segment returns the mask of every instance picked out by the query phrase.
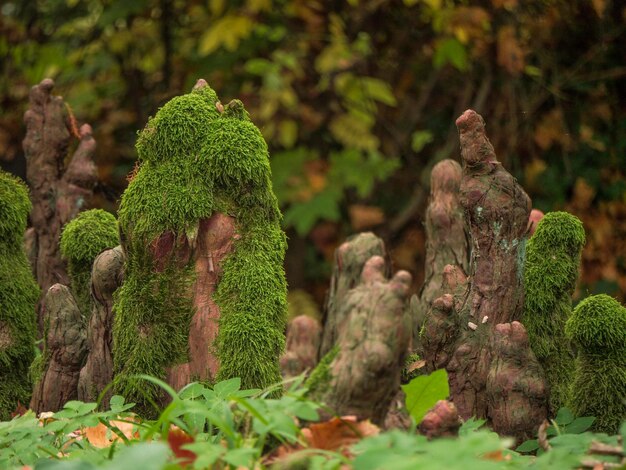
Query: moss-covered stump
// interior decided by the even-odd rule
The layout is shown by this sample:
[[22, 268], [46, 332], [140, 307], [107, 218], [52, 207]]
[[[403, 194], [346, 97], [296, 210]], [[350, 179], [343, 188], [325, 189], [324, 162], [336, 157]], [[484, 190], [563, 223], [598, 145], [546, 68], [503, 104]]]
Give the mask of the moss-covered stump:
[[[371, 232], [364, 232], [351, 237], [336, 250], [333, 271], [330, 283], [330, 288], [324, 314], [322, 342], [320, 348], [320, 358], [326, 355], [335, 345], [342, 333], [346, 320], [344, 315], [348, 313], [343, 307], [347, 293], [361, 282], [361, 276], [365, 263], [373, 256], [380, 256], [386, 259], [387, 255], [383, 241]], [[385, 274], [389, 276], [389, 268], [387, 263], [387, 270]]]
[[589, 296], [577, 305], [566, 324], [566, 334], [574, 343], [578, 349], [573, 381], [571, 386], [568, 406], [576, 416], [593, 416], [597, 418], [592, 427], [595, 431], [616, 434], [622, 422], [626, 421], [626, 309], [613, 298], [604, 294]]
[[26, 185], [20, 180], [0, 170], [0, 421], [8, 420], [19, 404], [27, 405], [31, 397], [32, 385], [29, 379], [29, 367], [35, 356], [36, 318], [36, 306], [39, 295], [39, 289], [33, 276], [22, 243], [28, 216], [31, 206]]
[[469, 273], [469, 239], [466, 229], [463, 210], [459, 201], [459, 191], [462, 175], [462, 168], [456, 161], [448, 159], [435, 164], [431, 173], [431, 192], [425, 219], [426, 239], [425, 280], [419, 295], [419, 302], [415, 311], [416, 316], [414, 330], [414, 345], [419, 343], [419, 333], [425, 317], [433, 301], [442, 295], [443, 270], [446, 265], [455, 265], [465, 273]]
[[400, 388], [400, 379], [411, 335], [411, 320], [407, 307], [407, 299], [412, 277], [405, 271], [399, 271], [389, 280], [385, 274], [390, 269], [382, 256], [371, 256], [364, 265], [360, 278], [344, 295], [342, 303], [336, 306], [343, 321], [335, 346], [323, 359], [311, 375], [309, 382], [311, 393], [340, 415], [355, 415], [361, 419], [370, 419], [374, 422], [382, 425]]
[[525, 290], [525, 304], [522, 322], [527, 330], [533, 351], [543, 368], [550, 388], [550, 408], [553, 416], [566, 401], [574, 367], [574, 357], [565, 334], [565, 325], [571, 313], [572, 307], [571, 297], [576, 286], [582, 251], [585, 241], [585, 233], [581, 221], [573, 215], [563, 212], [552, 212], [545, 215], [538, 224], [535, 232], [527, 244], [524, 272]]
[[223, 108], [212, 89], [201, 79], [191, 93], [172, 99], [150, 120], [138, 138], [139, 169], [122, 197], [119, 213], [122, 244], [127, 257], [124, 283], [116, 295], [114, 329], [114, 363], [117, 392], [142, 405], [164, 398], [161, 391], [133, 378], [137, 374], [148, 374], [165, 379], [177, 389], [193, 380], [211, 381], [241, 376], [243, 388], [263, 388], [281, 381], [279, 358], [284, 347], [286, 291], [283, 263], [286, 240], [280, 226], [281, 217], [271, 185], [267, 145], [240, 102], [235, 100]]
[[284, 378], [288, 378], [296, 376], [306, 371], [312, 370], [317, 364], [317, 360], [322, 330], [319, 320], [306, 315], [300, 315], [292, 319], [288, 324], [286, 336], [286, 349], [280, 360], [282, 374]]
[[[77, 130], [75, 120], [69, 108], [62, 98], [51, 94], [54, 84], [53, 80], [45, 79], [30, 90], [29, 107], [24, 116], [27, 132], [23, 144], [27, 165], [27, 179], [31, 189], [31, 198], [33, 205], [31, 220], [35, 234], [31, 234], [33, 249], [34, 269], [38, 283], [44, 294], [54, 284], [58, 282], [68, 284], [66, 269], [60, 255], [58, 242], [62, 227], [76, 215], [86, 204], [92, 195], [97, 178], [97, 171], [92, 159], [96, 145], [90, 125], [85, 124]], [[78, 145], [73, 155], [68, 160], [67, 155], [72, 138], [78, 139]], [[43, 328], [41, 310], [39, 316], [39, 327]]]
[[[112, 336], [114, 312], [113, 307], [113, 297], [116, 290], [121, 286], [123, 277], [123, 267], [125, 256], [121, 246], [117, 246], [98, 255], [93, 263], [91, 279], [91, 286], [93, 305], [87, 328], [87, 357], [83, 366], [80, 371], [78, 386], [78, 399], [87, 402], [92, 402], [98, 400], [100, 394], [113, 381], [113, 360], [112, 351], [113, 343]], [[106, 408], [112, 392], [110, 388], [100, 403]]]
[[64, 226], [60, 241], [60, 247], [62, 258], [66, 261], [70, 280], [70, 289], [85, 319], [88, 319], [91, 314], [91, 287], [90, 282], [93, 262], [97, 256], [105, 250], [113, 248], [119, 244], [118, 228], [115, 216], [101, 209], [92, 209], [79, 214]]
[[31, 409], [38, 413], [46, 411], [59, 411], [67, 401], [77, 399], [77, 387], [80, 370], [87, 352], [85, 327], [80, 310], [69, 288], [61, 284], [55, 284], [49, 289], [44, 298], [43, 307], [45, 329], [44, 350], [38, 361], [34, 363], [31, 372], [36, 380], [30, 405]]

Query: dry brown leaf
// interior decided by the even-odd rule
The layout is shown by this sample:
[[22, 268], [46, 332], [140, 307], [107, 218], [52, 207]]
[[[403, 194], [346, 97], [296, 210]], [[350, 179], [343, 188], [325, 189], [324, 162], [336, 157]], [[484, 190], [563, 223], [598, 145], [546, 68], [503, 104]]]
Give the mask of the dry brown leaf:
[[515, 30], [512, 26], [503, 26], [498, 32], [497, 44], [498, 48], [497, 58], [498, 64], [504, 68], [507, 72], [513, 76], [519, 76], [524, 69], [525, 65], [525, 52], [517, 37]]
[[376, 435], [380, 432], [379, 428], [368, 420], [362, 421], [358, 421], [355, 416], [345, 416], [341, 417], [336, 417], [326, 422], [313, 424], [307, 429], [302, 430], [305, 437], [310, 447], [327, 450], [342, 450], [357, 442], [363, 438], [369, 436]]
[[352, 204], [348, 209], [352, 227], [357, 231], [362, 231], [373, 227], [383, 223], [385, 220], [385, 215], [383, 210], [379, 207], [359, 204]]
[[[103, 448], [111, 446], [114, 442], [122, 440], [118, 435], [102, 423], [99, 423], [97, 426], [89, 427], [82, 429], [82, 434], [92, 446], [99, 448]], [[113, 427], [117, 427], [127, 439], [135, 439], [139, 437], [138, 431], [133, 431], [136, 425], [135, 423], [113, 420], [108, 423]]]

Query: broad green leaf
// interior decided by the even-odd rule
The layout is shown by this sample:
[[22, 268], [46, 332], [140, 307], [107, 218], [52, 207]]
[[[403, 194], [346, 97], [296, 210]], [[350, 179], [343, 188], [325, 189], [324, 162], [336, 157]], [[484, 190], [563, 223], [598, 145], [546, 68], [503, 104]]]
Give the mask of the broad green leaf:
[[562, 426], [570, 424], [574, 421], [575, 417], [571, 411], [565, 407], [561, 407], [558, 411], [554, 421], [555, 421], [557, 425]]
[[528, 440], [523, 443], [515, 449], [516, 452], [520, 452], [525, 453], [532, 452], [538, 449], [539, 448], [539, 444], [537, 439], [531, 439], [533, 440]]
[[440, 400], [446, 399], [449, 395], [449, 389], [447, 372], [443, 369], [439, 369], [429, 375], [419, 376], [415, 378], [408, 384], [401, 386], [406, 396], [406, 407], [409, 413], [415, 420], [418, 425], [427, 412]]
[[456, 38], [449, 38], [440, 42], [436, 47], [433, 59], [433, 63], [436, 68], [440, 68], [449, 63], [459, 70], [462, 71], [467, 70], [468, 62], [467, 52], [464, 46]]
[[335, 221], [340, 218], [339, 203], [342, 196], [341, 192], [336, 189], [330, 188], [325, 188], [324, 190], [316, 194], [308, 201], [301, 203], [294, 204], [285, 211], [284, 216], [284, 223], [287, 227], [292, 226], [300, 235], [304, 235], [308, 234], [318, 220], [328, 220]]
[[581, 417], [577, 418], [569, 424], [565, 426], [564, 432], [571, 434], [579, 434], [584, 432], [588, 430], [595, 421], [597, 419], [594, 417]]
[[241, 379], [237, 377], [220, 382], [216, 383], [213, 388], [214, 392], [219, 396], [225, 398], [234, 393], [240, 390], [241, 384]]
[[462, 436], [475, 432], [482, 428], [487, 421], [484, 419], [476, 419], [475, 417], [471, 417], [466, 421], [462, 424], [459, 430], [459, 435]]
[[431, 131], [419, 130], [412, 133], [412, 139], [411, 146], [413, 151], [417, 153], [421, 151], [426, 145], [434, 140], [434, 137]]

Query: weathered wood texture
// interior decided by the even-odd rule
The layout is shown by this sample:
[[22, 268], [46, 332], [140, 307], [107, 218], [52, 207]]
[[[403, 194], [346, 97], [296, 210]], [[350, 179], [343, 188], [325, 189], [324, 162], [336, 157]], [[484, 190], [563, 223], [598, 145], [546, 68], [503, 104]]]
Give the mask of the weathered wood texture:
[[462, 177], [462, 168], [455, 160], [446, 159], [436, 164], [431, 173], [431, 191], [425, 219], [426, 238], [425, 279], [421, 289], [415, 315], [414, 344], [418, 343], [418, 335], [425, 317], [433, 301], [442, 295], [443, 268], [447, 265], [455, 265], [465, 273], [469, 273], [469, 237], [466, 231], [463, 208], [459, 200], [459, 190]]
[[43, 310], [46, 325], [45, 332], [43, 358], [42, 370], [40, 379], [34, 388], [30, 406], [35, 412], [54, 411], [60, 410], [67, 401], [77, 399], [77, 389], [79, 374], [87, 352], [86, 332], [81, 313], [74, 298], [66, 286], [59, 284], [54, 284], [47, 292], [43, 302]]
[[[92, 268], [91, 285], [93, 306], [87, 329], [87, 358], [80, 372], [78, 384], [78, 399], [87, 402], [97, 401], [100, 395], [113, 380], [112, 333], [114, 312], [113, 307], [113, 295], [122, 282], [125, 257], [123, 250], [119, 246], [101, 253], [95, 260]], [[101, 403], [107, 408], [112, 391], [108, 390]]]
[[502, 168], [486, 135], [482, 118], [469, 109], [456, 121], [460, 133], [461, 153], [464, 164], [460, 195], [470, 235], [472, 249], [469, 277], [466, 285], [459, 269], [446, 266], [443, 285], [444, 295], [435, 301], [425, 323], [422, 341], [427, 370], [445, 367], [449, 375], [451, 398], [463, 419], [473, 416], [487, 419], [501, 432], [521, 439], [535, 434], [537, 428], [547, 416], [547, 389], [543, 372], [530, 348], [524, 326], [517, 321], [521, 318], [524, 298], [523, 281], [524, 251], [529, 221], [530, 199], [511, 175]]
[[[336, 311], [335, 319], [341, 319], [331, 324], [336, 327], [335, 358], [327, 365], [321, 364], [317, 367], [328, 367], [321, 376], [325, 377], [315, 393], [332, 409], [341, 415], [355, 415], [362, 419], [369, 419], [378, 424], [383, 424], [392, 404], [400, 389], [400, 377], [411, 336], [411, 319], [406, 305], [412, 276], [406, 271], [399, 271], [390, 280], [387, 274], [390, 269], [388, 262], [380, 255], [370, 256], [372, 248], [384, 251], [383, 243], [370, 234], [364, 234], [348, 241], [338, 249], [331, 294], [341, 293], [341, 300], [335, 297], [328, 301]], [[363, 268], [357, 278], [354, 270], [359, 264]]]
[[[82, 209], [92, 195], [97, 178], [97, 173], [93, 158], [96, 146], [91, 127], [87, 123], [77, 129], [75, 120], [69, 108], [60, 96], [52, 96], [54, 82], [50, 79], [44, 79], [41, 83], [32, 87], [29, 99], [29, 107], [24, 116], [27, 132], [23, 144], [27, 165], [27, 175], [33, 207], [30, 217], [34, 230], [34, 234], [29, 234], [30, 243], [29, 258], [35, 261], [33, 267], [38, 282], [43, 292], [47, 292], [54, 283], [69, 284], [66, 268], [60, 257], [58, 242], [62, 227]], [[78, 145], [71, 158], [67, 159], [68, 151], [73, 138], [78, 139]], [[41, 306], [39, 312], [39, 327], [43, 328]]]
[[320, 322], [316, 319], [306, 315], [299, 315], [291, 320], [288, 324], [286, 338], [286, 350], [280, 360], [281, 369], [283, 377], [288, 378], [296, 376], [306, 371], [311, 371], [317, 364], [317, 359], [322, 331]]
[[[380, 256], [387, 259], [387, 254], [382, 240], [369, 231], [352, 237], [342, 244], [335, 252], [335, 259], [329, 292], [326, 304], [323, 326], [323, 333], [319, 357], [321, 358], [333, 348], [341, 334], [346, 322], [345, 316], [348, 312], [343, 307], [347, 293], [361, 282], [361, 273], [366, 262], [373, 256]], [[387, 262], [385, 268], [385, 276], [389, 275], [390, 268]]]

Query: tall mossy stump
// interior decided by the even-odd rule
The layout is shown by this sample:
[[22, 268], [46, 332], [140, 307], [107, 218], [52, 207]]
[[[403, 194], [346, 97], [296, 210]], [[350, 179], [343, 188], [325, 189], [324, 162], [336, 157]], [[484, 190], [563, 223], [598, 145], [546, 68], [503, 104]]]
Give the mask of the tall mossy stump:
[[[392, 406], [400, 391], [401, 376], [411, 336], [411, 322], [407, 302], [412, 275], [405, 271], [399, 271], [389, 280], [390, 263], [380, 255], [369, 255], [372, 249], [385, 251], [382, 241], [372, 234], [362, 234], [353, 238], [337, 249], [336, 260], [350, 260], [347, 264], [337, 263], [331, 283], [331, 296], [341, 291], [341, 300], [335, 297], [336, 321], [331, 323], [336, 329], [335, 343], [314, 370], [308, 380], [311, 396], [325, 403], [339, 415], [355, 415], [362, 419], [369, 419], [381, 425], [389, 422]], [[354, 268], [359, 265], [363, 267], [356, 278]], [[336, 286], [342, 286], [346, 289], [339, 290]]]
[[201, 79], [189, 94], [174, 98], [164, 105], [139, 135], [137, 145], [139, 168], [122, 197], [119, 213], [122, 246], [126, 255], [124, 283], [116, 294], [114, 328], [114, 361], [116, 392], [137, 403], [148, 413], [155, 411], [151, 403], [161, 404], [167, 399], [160, 389], [137, 379], [137, 374], [146, 374], [161, 378], [177, 389], [194, 380], [211, 381], [240, 376], [243, 388], [266, 388], [281, 381], [279, 358], [283, 350], [286, 321], [286, 284], [283, 267], [286, 238], [280, 227], [281, 216], [271, 185], [269, 159], [266, 143], [238, 99], [222, 107], [215, 92]]
[[451, 398], [463, 419], [473, 417], [486, 418], [497, 432], [522, 439], [534, 436], [538, 427], [547, 415], [547, 389], [543, 372], [530, 347], [525, 329], [519, 321], [522, 317], [524, 297], [523, 280], [523, 264], [530, 209], [530, 199], [516, 181], [498, 162], [493, 148], [486, 135], [483, 117], [468, 109], [456, 122], [460, 135], [463, 176], [460, 188], [460, 201], [464, 210], [471, 246], [469, 277], [466, 284], [457, 269], [450, 267], [444, 278], [444, 296], [435, 300], [425, 323], [422, 339], [427, 370], [446, 367], [449, 377]]
[[572, 311], [572, 296], [577, 282], [582, 250], [585, 243], [585, 233], [582, 222], [574, 216], [565, 212], [552, 212], [545, 215], [538, 224], [535, 232], [527, 244], [524, 272], [525, 303], [522, 321], [527, 331], [533, 351], [544, 370], [550, 390], [550, 413], [555, 416], [559, 408], [565, 405], [574, 368], [574, 355], [565, 334], [565, 325]]
[[37, 379], [31, 404], [31, 408], [38, 412], [60, 410], [68, 400], [78, 399], [78, 385], [80, 373], [88, 353], [88, 334], [87, 326], [91, 316], [92, 304], [92, 292], [91, 273], [94, 260], [101, 252], [116, 246], [119, 242], [117, 222], [113, 215], [98, 208], [80, 213], [63, 228], [60, 243], [60, 248], [63, 259], [67, 262], [70, 283], [69, 287], [57, 283], [49, 289], [44, 299], [44, 344], [43, 353], [31, 367], [32, 375]]
[[469, 237], [467, 233], [463, 209], [459, 200], [459, 193], [462, 176], [461, 166], [455, 160], [447, 159], [436, 164], [432, 169], [430, 187], [430, 197], [425, 218], [426, 239], [425, 278], [414, 313], [414, 334], [413, 341], [414, 347], [419, 344], [419, 334], [425, 317], [433, 301], [442, 295], [443, 269], [448, 265], [455, 265], [466, 275], [469, 271]]
[[93, 402], [98, 400], [102, 392], [107, 390], [100, 402], [102, 407], [107, 408], [113, 390], [109, 386], [113, 380], [113, 339], [112, 335], [114, 314], [113, 305], [115, 292], [122, 284], [125, 255], [120, 245], [99, 254], [94, 261], [91, 275], [92, 309], [87, 326], [87, 356], [84, 364], [80, 371], [78, 383], [78, 399], [85, 402]]
[[26, 406], [30, 401], [32, 386], [28, 372], [35, 355], [36, 321], [36, 306], [39, 296], [39, 289], [31, 271], [22, 243], [31, 206], [26, 185], [20, 180], [0, 170], [0, 421], [8, 420], [20, 404]]
[[619, 432], [620, 425], [626, 420], [626, 308], [613, 298], [603, 294], [588, 297], [579, 303], [566, 323], [566, 335], [577, 346], [578, 352], [567, 405], [576, 416], [593, 416], [597, 419], [592, 426], [593, 430], [613, 435]]
[[[26, 234], [26, 243], [37, 281], [44, 295], [54, 283], [68, 284], [66, 268], [59, 251], [59, 239], [62, 227], [84, 208], [91, 197], [98, 176], [93, 158], [96, 146], [91, 127], [86, 123], [77, 130], [76, 121], [69, 107], [60, 96], [53, 96], [54, 81], [45, 78], [40, 84], [32, 87], [29, 98], [29, 107], [24, 116], [27, 131], [23, 144], [27, 166], [27, 180], [31, 189], [32, 211], [30, 215], [32, 227]], [[74, 139], [79, 142], [72, 156], [68, 159], [68, 151]], [[38, 320], [40, 333], [43, 327], [43, 317], [39, 308]]]

